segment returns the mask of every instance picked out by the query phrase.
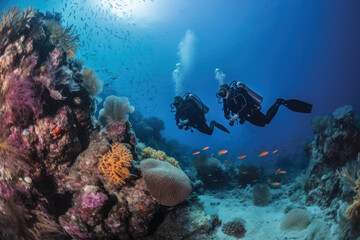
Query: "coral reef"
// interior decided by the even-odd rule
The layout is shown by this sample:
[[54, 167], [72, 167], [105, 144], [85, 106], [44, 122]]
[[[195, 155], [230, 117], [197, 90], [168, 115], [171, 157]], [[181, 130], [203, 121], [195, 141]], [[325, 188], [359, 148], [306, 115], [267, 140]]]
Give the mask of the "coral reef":
[[192, 189], [191, 185], [190, 180], [183, 171], [175, 167], [169, 163], [164, 161], [160, 161], [156, 159], [149, 158], [140, 162], [141, 168], [142, 173], [146, 184], [146, 189], [150, 192], [151, 196], [155, 198], [157, 202], [161, 203], [162, 205], [169, 206], [173, 206], [187, 199], [191, 193]]
[[224, 224], [221, 231], [230, 236], [233, 236], [237, 238], [241, 238], [245, 236], [246, 230], [244, 225], [245, 221], [244, 220], [240, 218], [236, 218]]
[[[78, 36], [74, 33], [73, 28], [61, 26], [61, 14], [42, 13], [32, 9], [21, 10], [16, 7], [3, 14], [3, 20], [0, 24], [0, 120], [3, 124], [0, 131], [0, 230], [2, 239], [142, 239], [157, 231], [158, 227], [170, 212], [164, 205], [174, 205], [185, 200], [191, 194], [191, 185], [189, 179], [179, 167], [178, 162], [164, 153], [166, 161], [152, 160], [159, 163], [157, 168], [148, 168], [142, 172], [138, 160], [142, 159], [138, 152], [135, 134], [128, 119], [128, 114], [134, 111], [127, 98], [111, 96], [106, 99], [99, 118], [103, 128], [94, 120], [95, 102], [95, 95], [101, 90], [101, 85], [95, 75], [86, 69], [82, 70], [82, 61], [73, 58], [76, 52]], [[156, 141], [163, 146], [165, 141], [160, 134], [164, 124], [157, 119], [150, 118], [146, 122], [157, 132]], [[211, 224], [204, 222], [198, 229], [188, 230], [189, 234], [197, 234], [199, 228], [210, 232], [220, 221], [213, 216]], [[163, 189], [156, 201], [150, 194], [156, 195], [156, 189]], [[157, 171], [160, 175], [156, 176], [150, 174]]]
[[[320, 206], [327, 215], [333, 217], [336, 221], [339, 231], [339, 239], [353, 239], [360, 236], [359, 225], [359, 213], [360, 165], [360, 130], [354, 118], [354, 113], [351, 106], [346, 105], [335, 110], [332, 116], [322, 116], [316, 117], [313, 121], [314, 140], [305, 147], [310, 158], [309, 168], [303, 178], [303, 191], [305, 191], [305, 201], [307, 205], [315, 204]], [[296, 191], [301, 193], [301, 189]], [[352, 228], [348, 227], [352, 225]]]

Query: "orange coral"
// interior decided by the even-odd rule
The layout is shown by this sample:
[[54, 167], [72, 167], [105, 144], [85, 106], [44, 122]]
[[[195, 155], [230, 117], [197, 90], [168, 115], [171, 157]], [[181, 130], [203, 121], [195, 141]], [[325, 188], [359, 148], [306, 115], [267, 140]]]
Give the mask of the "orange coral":
[[115, 143], [111, 145], [111, 150], [104, 155], [100, 156], [99, 161], [98, 168], [106, 177], [110, 178], [110, 180], [116, 184], [123, 185], [126, 179], [130, 177], [130, 172], [127, 168], [131, 166], [131, 162], [133, 158], [131, 153], [124, 144]]

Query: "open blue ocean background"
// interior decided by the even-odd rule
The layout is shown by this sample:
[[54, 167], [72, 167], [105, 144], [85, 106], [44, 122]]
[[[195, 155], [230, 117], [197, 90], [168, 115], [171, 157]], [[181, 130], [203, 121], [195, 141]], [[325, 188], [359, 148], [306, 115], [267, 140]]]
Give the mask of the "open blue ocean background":
[[[168, 139], [175, 139], [196, 149], [210, 146], [210, 153], [224, 149], [228, 150], [227, 158], [232, 161], [239, 161], [236, 157], [244, 153], [248, 156], [245, 161], [255, 161], [259, 152], [279, 149], [279, 154], [296, 158], [302, 156], [301, 141], [312, 138], [311, 120], [318, 115], [332, 113], [337, 107], [347, 104], [352, 105], [355, 110], [360, 110], [360, 1], [354, 0], [285, 1], [239, 0], [218, 1], [210, 0], [145, 0], [141, 1], [49, 0], [45, 1], [13, 0], [0, 0], [0, 8], [6, 8], [16, 5], [23, 7], [34, 6], [42, 11], [61, 12], [64, 24], [73, 24], [80, 35], [80, 45], [77, 56], [85, 61], [85, 65], [94, 68], [105, 84], [103, 96], [112, 94], [128, 97], [132, 105], [145, 116], [156, 116], [165, 122], [164, 136]], [[299, 99], [313, 104], [313, 112], [309, 114], [294, 113], [282, 106], [270, 125], [260, 128], [247, 123], [230, 127], [223, 116], [222, 107], [215, 96], [219, 85], [213, 74], [216, 68], [220, 68], [226, 75], [226, 83], [236, 80], [241, 81], [265, 98], [262, 105], [264, 113], [278, 97]], [[208, 122], [215, 120], [229, 128], [232, 134], [226, 134], [215, 128], [213, 136], [206, 136], [196, 131], [192, 133], [178, 130], [169, 106], [176, 94], [172, 75], [176, 65], [183, 57], [188, 63], [188, 68], [182, 79], [183, 93], [188, 92], [196, 93], [211, 110], [207, 115]], [[189, 46], [186, 51], [179, 55], [179, 43], [183, 41], [189, 29], [192, 35], [185, 41]]]

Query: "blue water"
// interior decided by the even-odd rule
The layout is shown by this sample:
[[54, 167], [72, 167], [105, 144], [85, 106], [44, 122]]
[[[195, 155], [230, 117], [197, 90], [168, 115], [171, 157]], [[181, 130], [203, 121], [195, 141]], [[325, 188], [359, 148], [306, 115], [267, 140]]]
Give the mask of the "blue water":
[[[105, 83], [112, 83], [105, 87], [104, 93], [128, 96], [132, 105], [146, 116], [157, 116], [165, 122], [164, 136], [169, 139], [176, 139], [197, 149], [210, 145], [209, 153], [225, 149], [229, 150], [227, 157], [237, 161], [235, 157], [244, 154], [255, 156], [265, 150], [270, 151], [280, 148], [279, 154], [294, 154], [301, 155], [301, 140], [312, 139], [311, 121], [316, 115], [332, 113], [337, 107], [347, 104], [352, 105], [355, 110], [360, 110], [360, 100], [358, 93], [360, 86], [360, 1], [355, 0], [341, 1], [336, 0], [302, 1], [270, 1], [254, 0], [248, 1], [230, 0], [226, 1], [192, 0], [97, 1], [91, 0], [6, 1], [2, 0], [0, 8], [16, 5], [26, 7], [31, 5], [44, 12], [54, 10], [63, 14], [64, 24], [74, 24], [80, 36], [81, 44], [77, 56], [85, 60], [85, 65], [94, 68]], [[218, 67], [226, 74], [228, 83], [233, 80], [240, 80], [264, 97], [263, 111], [267, 110], [278, 97], [300, 99], [314, 104], [312, 114], [295, 113], [282, 107], [269, 126], [262, 128], [247, 124], [229, 127], [215, 96], [219, 86], [213, 71]], [[189, 91], [197, 94], [211, 110], [207, 115], [208, 122], [215, 120], [230, 128], [230, 135], [216, 129], [211, 137], [197, 132], [191, 133], [178, 130], [169, 106], [175, 94], [172, 76], [175, 66], [180, 60], [177, 53], [179, 43], [183, 40], [187, 30], [193, 32], [192, 47], [188, 56], [190, 60], [189, 68], [182, 81], [183, 93]]]

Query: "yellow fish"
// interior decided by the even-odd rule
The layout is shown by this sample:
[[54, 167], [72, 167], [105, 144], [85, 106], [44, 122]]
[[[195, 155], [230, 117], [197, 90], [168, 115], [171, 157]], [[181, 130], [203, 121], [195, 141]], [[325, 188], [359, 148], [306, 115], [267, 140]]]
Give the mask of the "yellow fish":
[[238, 157], [238, 159], [242, 159], [246, 157], [246, 155], [242, 155]]
[[202, 150], [206, 150], [209, 149], [209, 146], [207, 146], [202, 149]]
[[219, 151], [218, 154], [218, 155], [222, 155], [228, 152], [228, 151], [224, 149], [224, 150]]
[[197, 155], [200, 154], [200, 151], [197, 151], [193, 153], [193, 155]]
[[258, 155], [260, 157], [265, 156], [270, 152], [267, 151], [266, 151], [262, 152], [262, 153]]

